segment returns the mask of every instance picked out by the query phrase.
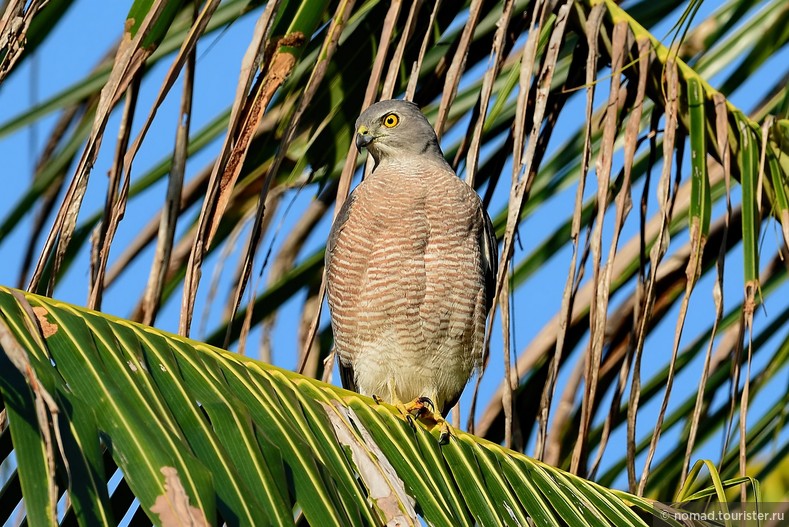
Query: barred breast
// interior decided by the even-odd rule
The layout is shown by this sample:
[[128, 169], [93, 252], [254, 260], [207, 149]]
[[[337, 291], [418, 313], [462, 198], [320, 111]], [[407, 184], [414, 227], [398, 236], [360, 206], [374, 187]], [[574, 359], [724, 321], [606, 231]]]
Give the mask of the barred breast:
[[481, 241], [485, 218], [479, 197], [445, 165], [426, 165], [423, 160], [414, 166], [380, 166], [352, 193], [335, 222], [326, 255], [328, 294], [336, 351], [342, 363], [352, 368], [356, 387], [360, 393], [405, 403], [419, 396], [430, 396], [442, 414], [456, 401], [481, 357], [487, 311]]

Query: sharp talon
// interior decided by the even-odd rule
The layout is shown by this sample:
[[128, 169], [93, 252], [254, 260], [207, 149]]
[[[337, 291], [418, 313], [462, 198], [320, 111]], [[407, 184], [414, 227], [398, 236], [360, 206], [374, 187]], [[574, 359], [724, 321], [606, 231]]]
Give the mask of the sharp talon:
[[424, 406], [415, 406], [411, 411], [411, 415], [418, 419], [421, 419], [424, 415], [429, 413], [429, 410]]
[[[417, 402], [422, 404], [423, 405], [429, 405], [430, 407], [430, 412], [433, 413], [435, 412], [435, 406], [431, 399], [425, 396], [422, 396], [417, 399]], [[423, 407], [421, 410], [426, 410], [428, 409]]]
[[450, 430], [448, 425], [445, 420], [441, 425], [439, 437], [439, 444], [444, 445], [449, 443], [449, 439], [451, 435]]
[[414, 419], [410, 414], [406, 414], [406, 420], [409, 425], [412, 429], [416, 430], [416, 425]]
[[418, 419], [425, 419], [430, 420], [435, 413], [435, 406], [431, 399], [424, 397], [419, 397], [407, 404], [403, 405], [404, 413], [408, 413]]

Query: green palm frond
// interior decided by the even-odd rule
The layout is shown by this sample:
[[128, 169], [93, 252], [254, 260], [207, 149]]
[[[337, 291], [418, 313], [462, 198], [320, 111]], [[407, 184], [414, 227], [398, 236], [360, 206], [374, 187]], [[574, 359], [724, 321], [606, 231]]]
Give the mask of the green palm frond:
[[[63, 521], [71, 515], [84, 526], [116, 523], [138, 498], [140, 511], [156, 524], [190, 520], [198, 524], [291, 524], [302, 515], [312, 525], [377, 525], [395, 521], [401, 524], [462, 525], [527, 524], [529, 517], [540, 525], [647, 525], [635, 511], [655, 513], [650, 502], [603, 487], [458, 430], [443, 447], [424, 425], [408, 424], [395, 409], [319, 381], [144, 326], [41, 297], [3, 288], [0, 292], [1, 391], [9, 424], [0, 435], [14, 450], [17, 467], [7, 486], [20, 485], [31, 525]], [[108, 494], [107, 484], [118, 470], [133, 493], [122, 497]], [[57, 504], [68, 489], [69, 505]]]

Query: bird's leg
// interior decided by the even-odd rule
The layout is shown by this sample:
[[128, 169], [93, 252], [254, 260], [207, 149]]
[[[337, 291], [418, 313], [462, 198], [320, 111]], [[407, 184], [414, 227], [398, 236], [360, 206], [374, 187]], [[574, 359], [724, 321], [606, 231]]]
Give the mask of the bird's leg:
[[[408, 410], [406, 405], [401, 402], [395, 395], [390, 395], [390, 399], [391, 403], [394, 407], [398, 409], [410, 426], [415, 429], [414, 414]], [[376, 404], [384, 404], [387, 402], [379, 396], [373, 393], [372, 398]]]
[[423, 396], [415, 399], [404, 406], [405, 411], [416, 418], [424, 418], [430, 421], [435, 414], [435, 406], [430, 398]]
[[411, 415], [421, 420], [431, 422], [438, 426], [440, 431], [439, 436], [439, 443], [443, 444], [447, 443], [451, 434], [451, 428], [449, 424], [436, 409], [432, 400], [424, 395], [415, 399], [409, 403], [403, 406], [408, 415]]
[[[447, 443], [451, 434], [451, 428], [449, 424], [443, 417], [437, 409], [432, 399], [426, 396], [421, 396], [408, 403], [403, 403], [397, 395], [393, 386], [389, 386], [389, 402], [398, 409], [410, 426], [415, 429], [416, 427], [414, 419], [417, 419], [439, 426], [439, 443], [443, 445]], [[384, 402], [382, 398], [376, 395], [372, 396], [376, 403], [380, 404]]]

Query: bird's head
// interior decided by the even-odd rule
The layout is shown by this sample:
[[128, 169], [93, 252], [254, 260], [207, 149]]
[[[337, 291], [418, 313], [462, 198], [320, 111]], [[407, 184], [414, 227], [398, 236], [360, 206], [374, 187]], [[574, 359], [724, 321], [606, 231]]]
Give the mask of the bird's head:
[[438, 155], [443, 161], [443, 156], [434, 130], [416, 104], [401, 100], [386, 100], [371, 105], [358, 118], [355, 125], [356, 129], [355, 142], [357, 149], [367, 148], [374, 159], [376, 166], [382, 161], [391, 158], [402, 159], [406, 157], [428, 155]]

